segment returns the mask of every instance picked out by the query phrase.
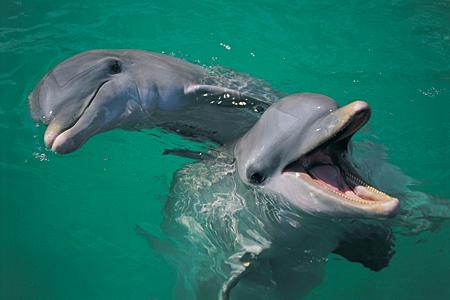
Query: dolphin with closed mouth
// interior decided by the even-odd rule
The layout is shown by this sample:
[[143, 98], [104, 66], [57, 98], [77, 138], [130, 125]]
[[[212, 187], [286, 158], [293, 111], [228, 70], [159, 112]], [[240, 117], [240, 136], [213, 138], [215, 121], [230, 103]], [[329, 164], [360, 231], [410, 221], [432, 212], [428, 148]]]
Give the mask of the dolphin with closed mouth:
[[45, 146], [58, 153], [69, 153], [79, 148], [93, 135], [115, 128], [132, 129], [158, 127], [173, 131], [189, 137], [207, 138], [222, 144], [240, 136], [254, 124], [263, 110], [271, 104], [241, 94], [239, 91], [204, 83], [208, 78], [208, 70], [180, 59], [155, 53], [135, 50], [92, 50], [77, 55], [59, 64], [47, 74], [29, 96], [29, 104], [33, 119], [48, 125], [44, 138]]

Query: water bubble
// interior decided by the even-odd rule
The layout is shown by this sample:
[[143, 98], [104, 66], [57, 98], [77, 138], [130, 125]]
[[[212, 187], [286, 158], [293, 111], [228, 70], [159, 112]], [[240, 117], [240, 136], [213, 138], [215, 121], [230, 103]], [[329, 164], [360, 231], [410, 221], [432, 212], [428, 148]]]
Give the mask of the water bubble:
[[227, 50], [231, 50], [231, 46], [227, 44], [221, 42], [220, 45], [226, 49]]
[[37, 159], [42, 162], [43, 161], [49, 161], [49, 160], [45, 153], [33, 152], [33, 156], [36, 160]]

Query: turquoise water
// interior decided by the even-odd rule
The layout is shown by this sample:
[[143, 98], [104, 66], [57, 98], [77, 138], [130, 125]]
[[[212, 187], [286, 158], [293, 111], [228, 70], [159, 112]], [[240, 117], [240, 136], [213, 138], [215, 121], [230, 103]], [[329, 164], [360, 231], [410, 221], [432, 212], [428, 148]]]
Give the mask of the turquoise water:
[[[81, 150], [66, 156], [56, 155], [44, 148], [42, 139], [44, 128], [35, 124], [29, 116], [26, 97], [51, 66], [76, 53], [94, 48], [134, 48], [165, 53], [206, 65], [222, 65], [270, 82], [275, 88], [286, 92], [313, 91], [329, 95], [343, 104], [355, 99], [366, 99], [373, 107], [373, 118], [363, 132], [387, 148], [387, 159], [415, 180], [414, 189], [446, 199], [450, 199], [450, 56], [450, 4], [445, 1], [354, 1], [350, 3], [306, 1], [260, 1], [256, 3], [205, 1], [167, 1], [121, 3], [117, 1], [14, 1], [0, 4], [0, 92], [0, 134], [2, 141], [0, 150], [0, 298], [5, 299], [171, 299], [176, 271], [164, 262], [134, 230], [136, 224], [158, 227], [162, 220], [162, 209], [174, 171], [189, 160], [160, 154], [170, 146], [190, 143], [169, 135], [159, 139], [144, 132], [111, 131], [91, 139]], [[379, 273], [374, 273], [332, 255], [323, 282], [306, 299], [450, 299], [450, 223], [445, 221], [439, 229], [414, 236], [398, 236], [396, 254], [388, 268]]]

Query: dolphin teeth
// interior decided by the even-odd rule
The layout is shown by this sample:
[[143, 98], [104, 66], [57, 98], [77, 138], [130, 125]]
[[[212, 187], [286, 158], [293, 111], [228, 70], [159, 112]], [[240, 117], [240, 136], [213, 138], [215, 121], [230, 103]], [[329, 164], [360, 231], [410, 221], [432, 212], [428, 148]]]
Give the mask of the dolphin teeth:
[[364, 181], [360, 178], [356, 177], [356, 176], [349, 172], [345, 172], [344, 170], [345, 175], [351, 180], [353, 184], [362, 186], [371, 191], [372, 192], [376, 193], [385, 197], [391, 198], [390, 196], [383, 192], [373, 187]]
[[353, 197], [353, 193], [348, 191], [345, 193], [339, 192], [331, 189], [327, 189], [327, 190], [332, 192], [349, 201], [367, 205], [368, 204], [374, 204], [374, 201], [366, 200], [365, 200], [361, 198], [357, 198]]
[[366, 199], [368, 198], [373, 201], [383, 201], [385, 196], [379, 193], [376, 193], [374, 189], [371, 189], [363, 186], [357, 185], [354, 190], [356, 195], [359, 197]]
[[301, 157], [296, 161], [285, 168], [285, 171], [292, 172], [292, 175], [299, 179], [308, 183], [327, 193], [332, 197], [342, 201], [355, 203], [366, 206], [377, 206], [396, 199], [389, 195], [380, 191], [363, 180], [356, 172], [352, 172], [352, 168], [345, 159], [347, 157], [333, 157], [330, 152], [331, 148], [324, 149], [319, 149]]
[[[367, 184], [364, 180], [353, 174], [349, 171], [341, 167], [339, 167], [342, 179], [336, 180], [333, 181], [333, 173], [322, 171], [320, 170], [321, 165], [315, 166], [307, 172], [295, 172], [295, 177], [299, 178], [320, 186], [321, 189], [339, 196], [339, 198], [350, 202], [358, 203], [362, 205], [378, 205], [378, 203], [388, 201], [392, 199], [392, 197]], [[336, 186], [332, 183], [329, 182], [333, 182], [338, 185]], [[324, 177], [325, 173], [329, 174]], [[351, 190], [347, 190], [348, 187]]]

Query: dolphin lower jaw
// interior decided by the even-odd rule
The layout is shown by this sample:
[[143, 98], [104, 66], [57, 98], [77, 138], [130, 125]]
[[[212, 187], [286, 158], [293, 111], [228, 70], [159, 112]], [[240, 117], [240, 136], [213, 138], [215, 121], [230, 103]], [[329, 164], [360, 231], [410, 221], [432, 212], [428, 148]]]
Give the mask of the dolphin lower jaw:
[[393, 216], [397, 211], [399, 200], [386, 194], [366, 183], [355, 173], [351, 173], [342, 166], [332, 165], [323, 165], [308, 169], [288, 170], [285, 175], [295, 176], [303, 192], [301, 197], [311, 197], [316, 203], [321, 202], [321, 207], [317, 207], [317, 212], [327, 212], [333, 214], [339, 214], [352, 216], [385, 217]]

